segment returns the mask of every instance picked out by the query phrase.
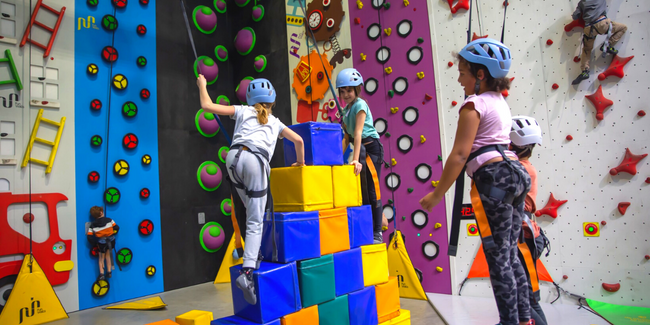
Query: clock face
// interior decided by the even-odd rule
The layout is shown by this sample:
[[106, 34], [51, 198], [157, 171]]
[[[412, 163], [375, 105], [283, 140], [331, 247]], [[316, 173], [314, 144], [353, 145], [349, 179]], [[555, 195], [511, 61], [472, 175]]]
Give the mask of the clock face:
[[321, 26], [322, 22], [322, 12], [318, 10], [314, 10], [309, 16], [309, 26], [312, 30], [316, 30], [317, 29]]

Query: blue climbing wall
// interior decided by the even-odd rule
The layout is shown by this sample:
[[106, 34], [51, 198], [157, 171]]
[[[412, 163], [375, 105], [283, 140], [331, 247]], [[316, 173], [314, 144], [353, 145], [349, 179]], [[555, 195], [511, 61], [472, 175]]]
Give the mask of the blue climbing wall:
[[[156, 84], [156, 37], [155, 2], [151, 0], [146, 6], [133, 0], [123, 9], [115, 8], [110, 1], [100, 1], [96, 7], [90, 7], [85, 0], [76, 0], [75, 20], [80, 22], [75, 34], [75, 100], [77, 215], [78, 263], [79, 281], [79, 308], [84, 309], [156, 293], [163, 292], [163, 279], [160, 225], [160, 212]], [[116, 267], [110, 280], [110, 291], [103, 298], [92, 295], [92, 285], [99, 273], [97, 258], [90, 255], [91, 247], [85, 237], [85, 223], [91, 220], [89, 210], [93, 205], [104, 206], [106, 215], [115, 220], [121, 229], [117, 237], [116, 249], [129, 248], [133, 253], [131, 262], [123, 266], [121, 271]], [[104, 189], [115, 186], [121, 193], [120, 202], [108, 205], [104, 200]], [[111, 44], [118, 52], [118, 59], [111, 64], [101, 58], [102, 48]], [[127, 160], [130, 168], [127, 175], [115, 176], [112, 165], [119, 159]], [[114, 32], [104, 29], [101, 24], [102, 18], [108, 14], [115, 16], [119, 26]], [[154, 225], [154, 232], [146, 237], [138, 232], [138, 224], [144, 219], [150, 219]], [[124, 149], [122, 139], [128, 132], [138, 136], [139, 144], [135, 149]], [[138, 109], [136, 117], [127, 118], [122, 113], [122, 105], [129, 100], [135, 103]], [[119, 90], [110, 85], [115, 74], [123, 74], [128, 80], [127, 89]], [[92, 147], [90, 143], [93, 135], [99, 135], [104, 139], [100, 147]], [[95, 183], [88, 182], [88, 174], [92, 171], [100, 172], [100, 180]], [[100, 69], [96, 75], [87, 74], [87, 65], [94, 62]], [[100, 110], [92, 110], [90, 104], [93, 99], [98, 99], [103, 103]], [[140, 198], [140, 189], [147, 187], [152, 194], [146, 199]], [[157, 274], [147, 277], [145, 270], [150, 265], [156, 266]], [[148, 99], [140, 98], [140, 91], [146, 87], [152, 94]], [[135, 63], [139, 56], [144, 56], [148, 62], [143, 68]], [[140, 24], [146, 26], [147, 33], [141, 36], [135, 31]], [[141, 163], [144, 154], [150, 155], [153, 161], [148, 165]]]

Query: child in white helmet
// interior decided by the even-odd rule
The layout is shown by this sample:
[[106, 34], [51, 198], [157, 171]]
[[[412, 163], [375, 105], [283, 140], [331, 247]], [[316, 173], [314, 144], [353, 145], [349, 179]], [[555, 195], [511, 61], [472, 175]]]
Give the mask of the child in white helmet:
[[363, 204], [371, 204], [373, 219], [373, 232], [375, 244], [383, 242], [382, 233], [382, 207], [379, 182], [384, 153], [383, 146], [379, 140], [379, 135], [374, 126], [372, 114], [366, 101], [359, 97], [364, 82], [360, 73], [355, 68], [348, 68], [343, 70], [338, 74], [336, 82], [340, 98], [344, 100], [346, 104], [342, 118], [346, 135], [344, 143], [344, 149], [352, 142], [354, 147], [351, 164], [355, 166], [354, 172], [357, 176], [361, 173]]
[[[537, 180], [537, 172], [535, 168], [528, 159], [532, 156], [532, 151], [536, 144], [542, 145], [542, 132], [540, 126], [534, 118], [525, 116], [516, 116], [512, 118], [512, 127], [510, 135], [511, 142], [510, 146], [510, 150], [516, 153], [520, 162], [524, 167], [530, 176], [531, 180], [531, 187], [525, 198], [524, 217], [522, 228], [525, 243], [530, 253], [531, 260], [527, 263], [524, 262], [527, 258], [524, 251], [520, 250], [519, 256], [526, 269], [528, 270], [527, 275], [531, 290], [530, 294], [531, 316], [535, 321], [535, 325], [547, 325], [546, 317], [539, 303], [540, 297], [538, 276], [531, 278], [531, 274], [537, 275], [536, 262], [540, 256], [543, 248], [543, 242], [536, 241], [542, 234], [533, 214], [536, 210]], [[536, 285], [532, 284], [536, 281]]]
[[276, 92], [271, 83], [266, 79], [256, 79], [251, 81], [247, 89], [246, 100], [248, 105], [226, 106], [213, 103], [206, 89], [206, 79], [200, 74], [196, 82], [200, 92], [201, 107], [205, 110], [214, 114], [230, 116], [235, 122], [235, 128], [232, 143], [226, 161], [229, 176], [246, 208], [246, 242], [243, 259], [242, 272], [236, 280], [237, 287], [243, 291], [245, 300], [252, 305], [256, 304], [257, 300], [252, 274], [257, 267], [263, 229], [263, 220], [267, 205], [267, 194], [269, 186], [270, 167], [269, 163], [273, 155], [276, 144], [278, 138], [285, 138], [293, 142], [296, 149], [297, 161], [292, 166], [304, 166], [304, 150], [303, 139], [272, 114], [272, 109], [275, 105]]

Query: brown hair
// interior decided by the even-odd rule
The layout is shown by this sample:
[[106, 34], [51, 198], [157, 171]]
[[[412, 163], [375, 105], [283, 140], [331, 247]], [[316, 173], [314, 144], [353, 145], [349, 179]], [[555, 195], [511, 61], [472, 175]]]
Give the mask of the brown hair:
[[490, 74], [488, 69], [484, 65], [470, 62], [463, 58], [460, 54], [456, 53], [456, 57], [460, 64], [462, 64], [469, 68], [472, 75], [477, 78], [478, 71], [483, 70], [486, 77], [487, 88], [491, 91], [501, 92], [501, 91], [510, 89], [510, 79], [506, 77], [499, 78], [495, 78]]
[[90, 210], [90, 214], [93, 218], [97, 219], [101, 217], [103, 213], [103, 208], [98, 206], [93, 206]]
[[272, 112], [273, 107], [275, 106], [275, 102], [273, 103], [258, 103], [254, 104], [254, 107], [257, 113], [257, 117], [258, 123], [264, 125], [268, 123], [268, 117]]
[[355, 96], [358, 98], [359, 98], [363, 99], [361, 95], [361, 92], [362, 86], [360, 85], [356, 86], [350, 86], [342, 87], [338, 88], [338, 91], [339, 97], [341, 96], [340, 91], [342, 88], [346, 88], [350, 87], [354, 88], [355, 92]]

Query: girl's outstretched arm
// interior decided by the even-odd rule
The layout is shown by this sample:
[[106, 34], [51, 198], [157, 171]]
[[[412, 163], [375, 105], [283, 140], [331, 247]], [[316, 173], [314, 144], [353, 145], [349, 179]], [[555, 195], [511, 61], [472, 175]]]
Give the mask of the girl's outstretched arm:
[[304, 143], [302, 137], [290, 129], [291, 128], [286, 127], [281, 133], [283, 137], [293, 142], [296, 150], [297, 161], [291, 165], [293, 166], [301, 166], [305, 165], [304, 152]]
[[360, 151], [362, 136], [363, 129], [366, 117], [365, 111], [359, 111], [356, 116], [354, 135], [353, 152], [353, 160], [350, 164], [355, 166], [354, 171], [355, 175], [359, 175], [362, 169], [362, 165], [359, 161]]
[[480, 122], [480, 116], [474, 108], [474, 104], [469, 102], [461, 109], [459, 118], [457, 131], [453, 148], [446, 162], [438, 185], [435, 189], [420, 200], [420, 203], [424, 210], [430, 211], [441, 201], [444, 195], [455, 181], [465, 165], [470, 153]]
[[226, 115], [230, 116], [234, 114], [235, 110], [234, 106], [227, 106], [213, 103], [207, 91], [207, 81], [201, 73], [197, 79], [197, 85], [199, 89], [200, 95], [201, 108], [211, 113], [222, 115]]

